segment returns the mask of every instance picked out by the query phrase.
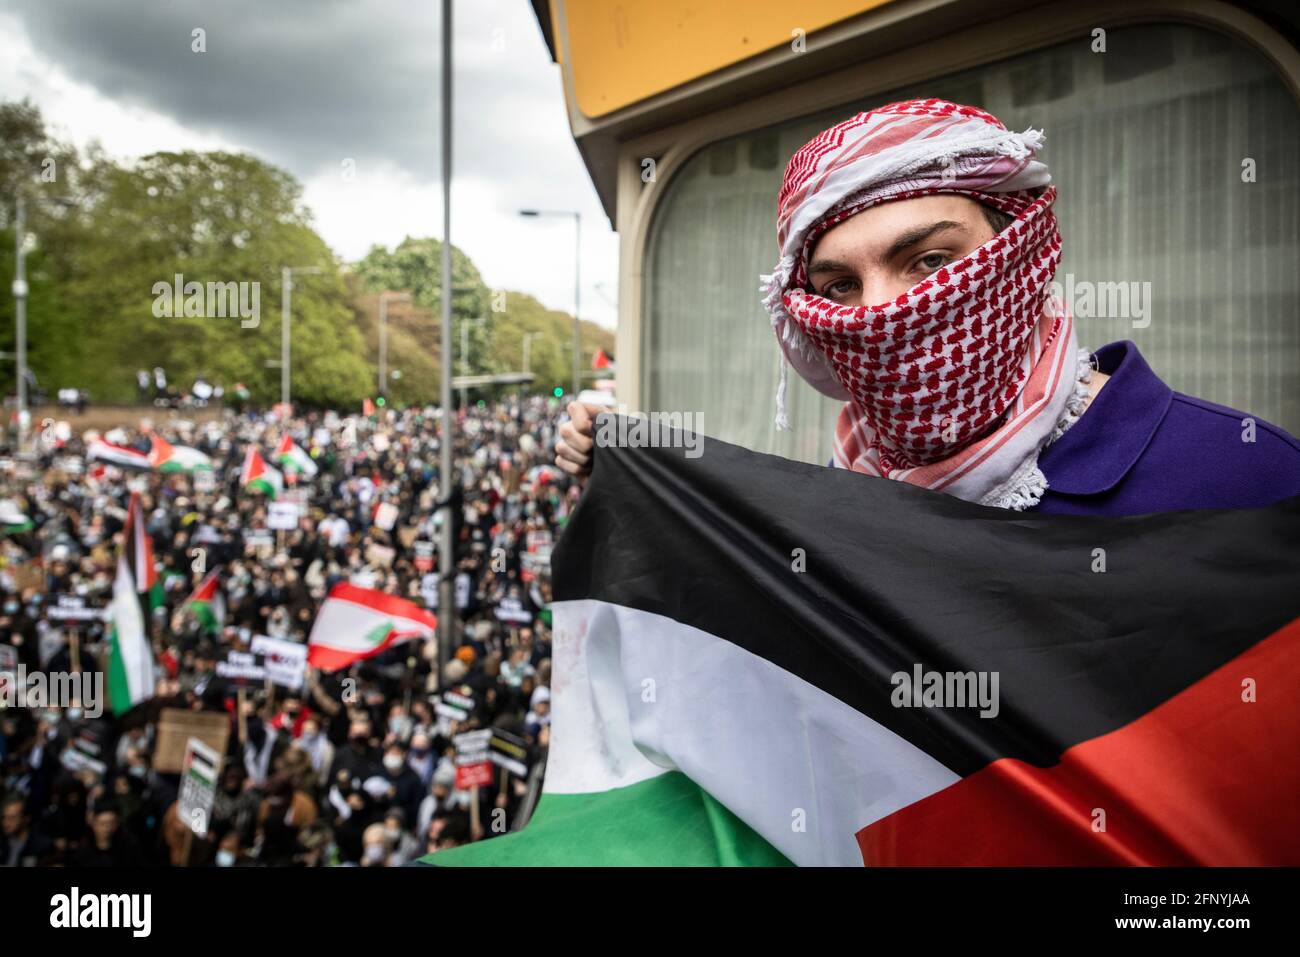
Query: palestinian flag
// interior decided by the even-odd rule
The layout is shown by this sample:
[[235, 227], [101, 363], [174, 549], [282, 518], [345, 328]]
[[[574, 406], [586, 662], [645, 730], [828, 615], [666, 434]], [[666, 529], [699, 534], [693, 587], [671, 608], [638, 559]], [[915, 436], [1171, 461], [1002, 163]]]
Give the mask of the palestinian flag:
[[308, 663], [328, 672], [336, 671], [402, 642], [418, 637], [430, 638], [436, 634], [437, 618], [414, 603], [376, 590], [358, 587], [346, 582], [340, 582], [331, 589], [315, 620], [308, 644]]
[[225, 625], [226, 609], [224, 595], [219, 586], [219, 571], [214, 569], [199, 585], [187, 600], [186, 607], [196, 616], [207, 632], [216, 633]]
[[144, 528], [139, 495], [134, 492], [131, 497], [110, 607], [108, 676], [107, 681], [112, 712], [120, 715], [153, 695], [155, 688], [155, 664], [148, 636], [146, 611], [162, 606], [162, 590], [155, 571], [151, 542]]
[[256, 446], [250, 445], [247, 450], [241, 473], [240, 483], [242, 488], [260, 492], [271, 498], [276, 498], [283, 489], [283, 477], [278, 470], [267, 464]]
[[153, 432], [150, 436], [151, 448], [148, 458], [150, 466], [155, 470], [165, 473], [192, 473], [196, 471], [212, 471], [212, 464], [208, 456], [196, 449], [187, 446], [173, 445], [162, 437]]
[[150, 456], [133, 448], [117, 445], [101, 439], [94, 439], [87, 448], [87, 459], [91, 461], [99, 461], [129, 469], [148, 470], [152, 468]]
[[591, 479], [554, 553], [553, 726], [543, 796], [524, 830], [429, 856], [440, 865], [516, 864], [1083, 865], [1296, 865], [1300, 863], [1300, 564], [1300, 497], [1261, 509], [1181, 512], [1122, 518], [1042, 516], [986, 508], [912, 486], [762, 455], [706, 438], [703, 455], [686, 459], [681, 448], [600, 447]]
[[287, 475], [304, 475], [310, 478], [315, 476], [318, 471], [317, 465], [310, 455], [295, 443], [291, 437], [286, 433], [282, 438], [276, 451], [276, 458]]

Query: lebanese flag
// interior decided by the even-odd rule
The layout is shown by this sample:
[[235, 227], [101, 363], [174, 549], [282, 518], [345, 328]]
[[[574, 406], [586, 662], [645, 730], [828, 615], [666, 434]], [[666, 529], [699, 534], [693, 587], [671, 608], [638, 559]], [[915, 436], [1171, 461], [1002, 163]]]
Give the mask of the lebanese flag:
[[206, 631], [213, 633], [220, 631], [225, 622], [226, 610], [224, 597], [219, 585], [219, 572], [215, 568], [199, 585], [190, 596], [186, 603], [187, 607], [198, 619]]
[[87, 454], [87, 460], [104, 462], [128, 469], [148, 470], [152, 468], [150, 456], [133, 448], [113, 444], [102, 439], [95, 439], [88, 445]]
[[197, 471], [212, 471], [212, 464], [208, 456], [196, 449], [187, 446], [173, 445], [156, 433], [150, 433], [151, 449], [148, 458], [151, 467], [160, 472], [169, 473], [175, 472], [190, 473]]
[[435, 854], [438, 865], [531, 864], [1065, 865], [1296, 866], [1300, 860], [1300, 548], [1300, 496], [1266, 508], [1188, 511], [1117, 518], [1039, 515], [984, 507], [910, 485], [763, 455], [707, 437], [704, 455], [690, 457], [671, 442], [603, 445], [596, 453], [592, 476], [553, 553], [552, 734], [543, 794], [529, 824], [518, 832]]
[[403, 642], [419, 637], [430, 638], [436, 634], [437, 618], [412, 602], [375, 590], [358, 587], [346, 582], [340, 582], [331, 589], [316, 618], [308, 643], [308, 664], [328, 672], [337, 671]]
[[240, 483], [242, 488], [261, 492], [269, 498], [276, 498], [284, 486], [283, 477], [279, 471], [266, 463], [259, 450], [255, 445], [250, 445], [247, 450], [241, 473]]
[[304, 475], [308, 477], [314, 477], [318, 472], [318, 467], [310, 455], [295, 443], [288, 433], [284, 433], [276, 451], [276, 459], [288, 475]]

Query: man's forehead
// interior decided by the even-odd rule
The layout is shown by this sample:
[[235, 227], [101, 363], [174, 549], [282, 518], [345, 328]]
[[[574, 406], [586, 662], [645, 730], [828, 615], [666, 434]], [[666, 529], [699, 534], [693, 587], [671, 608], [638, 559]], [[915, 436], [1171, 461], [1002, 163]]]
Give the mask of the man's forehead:
[[841, 255], [846, 244], [851, 243], [854, 248], [887, 249], [910, 234], [921, 236], [940, 229], [966, 229], [981, 216], [979, 202], [964, 196], [943, 194], [897, 200], [872, 206], [828, 227], [814, 242], [810, 250], [810, 272], [820, 264], [816, 260]]

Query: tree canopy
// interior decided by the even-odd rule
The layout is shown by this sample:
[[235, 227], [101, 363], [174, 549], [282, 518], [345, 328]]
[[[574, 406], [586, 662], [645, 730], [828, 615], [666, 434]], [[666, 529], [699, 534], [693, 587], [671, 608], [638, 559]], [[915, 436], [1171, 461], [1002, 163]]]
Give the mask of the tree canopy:
[[[391, 250], [376, 245], [353, 267], [339, 261], [315, 230], [294, 176], [246, 152], [157, 152], [126, 163], [111, 160], [93, 145], [83, 152], [50, 136], [36, 107], [25, 103], [0, 103], [0, 280], [7, 291], [14, 270], [13, 198], [21, 189], [26, 200], [29, 365], [47, 392], [66, 387], [87, 388], [96, 402], [124, 402], [135, 398], [135, 370], [162, 366], [183, 389], [199, 376], [227, 386], [244, 382], [256, 403], [277, 401], [281, 371], [269, 364], [280, 357], [282, 266], [319, 267], [317, 274], [295, 274], [292, 283], [292, 388], [295, 403], [348, 408], [377, 393], [379, 293], [409, 293], [410, 303], [389, 300], [388, 313], [389, 396], [401, 404], [437, 402], [439, 388], [441, 241], [410, 236]], [[520, 370], [524, 333], [535, 332], [530, 351], [539, 391], [568, 383], [571, 316], [546, 309], [526, 294], [490, 289], [468, 256], [452, 247], [455, 374]], [[191, 283], [240, 287], [251, 317], [184, 308], [159, 290], [180, 287], [186, 301]], [[0, 349], [14, 350], [14, 299], [0, 296]], [[584, 369], [596, 348], [612, 349], [612, 333], [586, 322], [584, 330]], [[13, 361], [0, 366], [0, 381], [13, 392]]]

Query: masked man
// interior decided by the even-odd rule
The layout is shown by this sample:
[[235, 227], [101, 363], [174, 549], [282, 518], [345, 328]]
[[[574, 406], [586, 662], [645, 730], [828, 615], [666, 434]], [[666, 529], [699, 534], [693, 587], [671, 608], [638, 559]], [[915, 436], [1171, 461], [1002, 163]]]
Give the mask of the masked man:
[[[1061, 257], [1061, 239], [1052, 207], [1057, 193], [1039, 156], [1042, 132], [1013, 133], [983, 110], [936, 100], [913, 100], [859, 114], [819, 134], [791, 157], [778, 198], [777, 233], [780, 258], [773, 273], [762, 277], [763, 301], [784, 355], [777, 395], [777, 427], [785, 428], [786, 369], [791, 367], [817, 390], [845, 403], [837, 421], [832, 465], [939, 491], [990, 506], [1047, 513], [1124, 515], [1180, 509], [1260, 506], [1300, 493], [1300, 443], [1281, 429], [1242, 413], [1174, 392], [1155, 375], [1132, 342], [1112, 343], [1091, 354], [1079, 347], [1069, 307], [1053, 296], [1051, 284]], [[580, 477], [590, 470], [593, 409], [574, 403], [556, 446], [559, 467]]]

